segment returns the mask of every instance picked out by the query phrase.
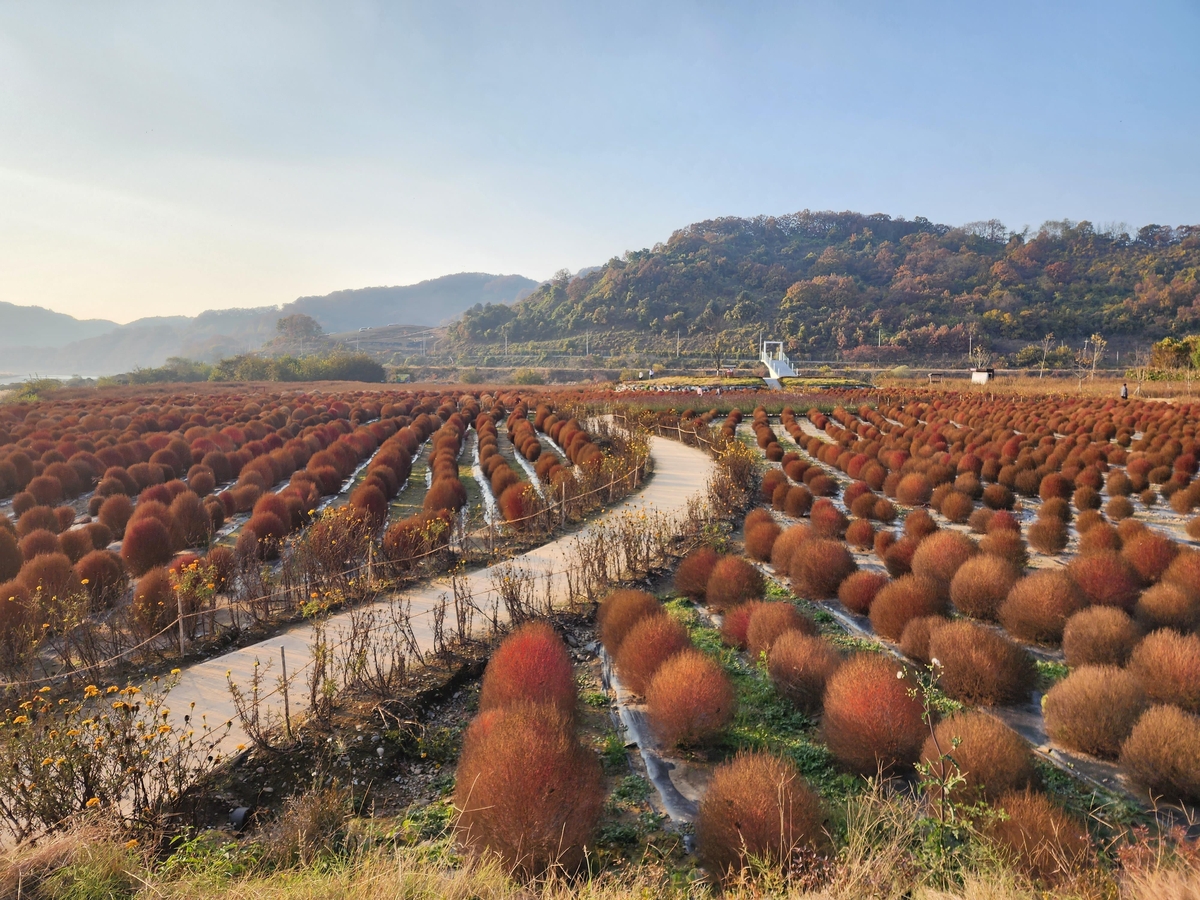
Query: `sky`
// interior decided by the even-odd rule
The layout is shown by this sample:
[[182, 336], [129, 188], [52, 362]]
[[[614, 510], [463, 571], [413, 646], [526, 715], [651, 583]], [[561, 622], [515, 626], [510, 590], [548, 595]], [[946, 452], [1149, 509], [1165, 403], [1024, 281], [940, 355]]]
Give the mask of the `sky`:
[[547, 3], [367, 2], [0, 2], [0, 300], [117, 321], [238, 306], [266, 306], [345, 288], [405, 284], [464, 270], [545, 278], [664, 240], [676, 229], [707, 218], [830, 209], [926, 218], [952, 225], [996, 216], [1013, 229], [1061, 218], [1132, 225], [1200, 223], [1200, 6], [1193, 2], [826, 3], [664, 2]]

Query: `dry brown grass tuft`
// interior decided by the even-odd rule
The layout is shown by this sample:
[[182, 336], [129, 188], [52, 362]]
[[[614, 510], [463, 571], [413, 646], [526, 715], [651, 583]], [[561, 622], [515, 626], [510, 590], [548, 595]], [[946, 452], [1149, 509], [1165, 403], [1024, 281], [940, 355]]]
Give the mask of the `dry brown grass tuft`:
[[1135, 616], [1139, 624], [1145, 631], [1152, 631], [1159, 628], [1172, 628], [1183, 633], [1195, 631], [1200, 627], [1200, 598], [1174, 583], [1164, 581], [1149, 588], [1141, 594], [1135, 607]]

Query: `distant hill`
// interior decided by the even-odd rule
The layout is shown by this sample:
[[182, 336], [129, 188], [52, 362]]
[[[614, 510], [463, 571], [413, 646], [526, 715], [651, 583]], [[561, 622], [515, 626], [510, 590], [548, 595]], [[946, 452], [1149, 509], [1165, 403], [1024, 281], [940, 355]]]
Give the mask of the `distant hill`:
[[275, 337], [278, 318], [300, 311], [314, 317], [330, 333], [391, 324], [436, 325], [451, 320], [476, 303], [510, 304], [535, 289], [538, 283], [518, 275], [501, 276], [478, 273], [461, 273], [402, 287], [378, 287], [340, 291], [320, 297], [304, 297], [280, 307], [208, 310], [195, 317], [179, 316], [146, 317], [121, 326], [108, 320], [82, 320], [41, 308], [0, 302], [0, 371], [18, 379], [32, 374], [100, 376], [160, 366], [170, 357], [180, 356], [210, 362], [256, 349]]
[[500, 276], [480, 273], [460, 273], [401, 287], [374, 287], [339, 291], [323, 296], [302, 297], [284, 306], [279, 315], [302, 313], [312, 316], [330, 333], [391, 324], [404, 324], [432, 326], [445, 324], [476, 304], [510, 304], [533, 292], [538, 286], [537, 282], [519, 275]]
[[36, 306], [22, 306], [0, 301], [0, 348], [19, 346], [60, 347], [72, 342], [82, 340], [109, 332], [118, 327], [117, 323], [101, 319], [79, 320], [69, 315]]
[[1015, 352], [1051, 333], [1076, 345], [1093, 333], [1102, 333], [1116, 347], [1196, 330], [1200, 323], [1200, 226], [1144, 226], [1133, 235], [1096, 229], [1089, 222], [1048, 222], [1035, 233], [1012, 233], [995, 219], [952, 228], [923, 218], [807, 211], [779, 217], [723, 218], [692, 224], [651, 249], [631, 251], [581, 275], [553, 279], [510, 308], [495, 306], [469, 310], [453, 329], [459, 341], [479, 345], [503, 342], [554, 342], [569, 352], [581, 352], [585, 333], [616, 348], [648, 340], [673, 348], [676, 338], [710, 347], [718, 334], [726, 346], [753, 347], [758, 335], [784, 340], [793, 355], [869, 360], [965, 355], [970, 336], [1001, 352]]

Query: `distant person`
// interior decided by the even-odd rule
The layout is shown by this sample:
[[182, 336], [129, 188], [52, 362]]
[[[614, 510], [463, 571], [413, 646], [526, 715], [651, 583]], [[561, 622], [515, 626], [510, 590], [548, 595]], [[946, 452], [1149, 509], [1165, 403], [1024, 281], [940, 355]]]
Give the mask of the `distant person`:
[[1120, 396], [1122, 400], [1127, 400], [1129, 395], [1128, 392], [1128, 388], [1126, 383], [1123, 383], [1122, 386]]

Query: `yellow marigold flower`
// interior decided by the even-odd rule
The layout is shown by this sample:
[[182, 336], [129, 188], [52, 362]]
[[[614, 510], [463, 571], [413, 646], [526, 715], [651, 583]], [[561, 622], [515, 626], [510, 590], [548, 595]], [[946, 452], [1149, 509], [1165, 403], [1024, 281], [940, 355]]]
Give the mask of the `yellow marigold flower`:
[[172, 669], [170, 674], [175, 675], [179, 674], [181, 673], [181, 669], [177, 668], [173, 668], [175, 669]]
[[40, 688], [38, 692], [39, 693], [46, 693], [50, 691], [52, 689], [48, 686], [43, 686], [45, 687]]
[[115, 685], [111, 685], [107, 687], [105, 693], [110, 694], [118, 692], [121, 689]]
[[136, 839], [131, 839], [124, 844], [125, 849], [130, 850], [135, 849], [139, 845], [139, 841]]
[[42, 760], [41, 765], [43, 767], [47, 767], [53, 764], [53, 758], [47, 757]]
[[93, 808], [99, 806], [101, 801], [96, 797], [91, 797], [86, 803], [86, 808]]
[[93, 685], [89, 685], [85, 687], [84, 692], [85, 698], [92, 698], [100, 695], [101, 693], [97, 686]]
[[27, 716], [23, 715], [17, 715], [13, 720], [13, 724], [23, 724], [28, 723], [29, 720]]
[[238, 744], [236, 747], [236, 751], [239, 752], [243, 751], [245, 749], [245, 745], [243, 744]]
[[163, 724], [159, 726], [158, 731], [159, 734], [164, 734], [169, 733], [173, 730], [170, 725]]

